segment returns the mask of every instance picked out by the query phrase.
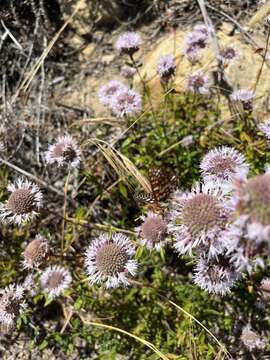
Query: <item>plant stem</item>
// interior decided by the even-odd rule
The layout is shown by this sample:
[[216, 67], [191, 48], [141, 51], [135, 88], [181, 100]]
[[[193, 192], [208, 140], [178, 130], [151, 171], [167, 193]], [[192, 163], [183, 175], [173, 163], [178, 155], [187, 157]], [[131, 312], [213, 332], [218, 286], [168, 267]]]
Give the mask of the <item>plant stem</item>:
[[67, 199], [68, 186], [70, 178], [70, 170], [69, 168], [65, 183], [64, 188], [64, 195], [63, 212], [62, 229], [61, 246], [61, 250], [63, 255], [64, 248], [65, 232], [66, 217]]
[[139, 77], [143, 87], [144, 93], [145, 93], [149, 103], [152, 115], [154, 119], [155, 120], [156, 120], [156, 116], [155, 115], [152, 101], [146, 85], [146, 83], [141, 74], [135, 61], [132, 54], [130, 57], [132, 64], [136, 71], [136, 72]]

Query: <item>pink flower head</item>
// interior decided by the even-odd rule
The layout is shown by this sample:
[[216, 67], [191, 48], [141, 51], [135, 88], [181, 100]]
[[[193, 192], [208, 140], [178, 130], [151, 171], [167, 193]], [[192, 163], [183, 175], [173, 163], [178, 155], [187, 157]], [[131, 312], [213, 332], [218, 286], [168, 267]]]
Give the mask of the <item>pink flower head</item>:
[[157, 62], [157, 71], [160, 77], [161, 81], [161, 82], [165, 83], [169, 82], [173, 75], [174, 77], [176, 68], [175, 62], [175, 59], [173, 55], [171, 54], [167, 55], [164, 55], [160, 56]]
[[194, 62], [198, 60], [200, 50], [206, 47], [208, 43], [208, 30], [205, 25], [200, 24], [195, 26], [192, 32], [188, 34], [185, 40], [185, 45], [183, 51], [184, 55], [192, 62]]
[[122, 118], [126, 115], [134, 115], [141, 111], [142, 105], [142, 100], [140, 95], [135, 91], [131, 89], [123, 89], [118, 92], [117, 92], [113, 98], [111, 103], [111, 107], [112, 111], [117, 117]]
[[136, 71], [137, 70], [133, 67], [125, 65], [121, 69], [121, 75], [126, 78], [129, 79], [133, 78], [134, 74], [135, 76]]
[[40, 280], [41, 286], [43, 290], [49, 297], [53, 299], [61, 295], [62, 292], [68, 288], [72, 280], [70, 273], [70, 272], [61, 266], [53, 265], [55, 266], [50, 266], [47, 268], [45, 270], [42, 274], [40, 278]]
[[140, 45], [142, 44], [142, 40], [140, 35], [138, 33], [134, 32], [127, 32], [120, 35], [116, 43], [116, 48], [119, 52], [121, 54], [127, 54], [132, 56], [135, 52], [139, 50]]
[[203, 180], [206, 182], [213, 182], [225, 188], [231, 188], [233, 180], [237, 178], [240, 179], [246, 179], [249, 169], [249, 167], [245, 160], [244, 156], [239, 152], [236, 149], [224, 146], [216, 148], [208, 152], [204, 157], [201, 162], [200, 166], [202, 173]]
[[11, 223], [20, 224], [27, 222], [31, 220], [38, 215], [38, 213], [42, 205], [43, 196], [38, 186], [37, 185], [22, 178], [19, 178], [15, 183], [8, 185], [8, 189], [11, 193], [5, 203], [0, 205], [0, 219]]
[[0, 323], [9, 326], [14, 326], [16, 319], [20, 312], [25, 308], [25, 303], [23, 302], [24, 288], [18, 285], [11, 285], [1, 290], [0, 291]]
[[98, 93], [99, 99], [102, 104], [106, 106], [110, 106], [112, 101], [112, 100], [119, 91], [127, 89], [127, 87], [120, 81], [116, 80], [112, 80], [107, 83], [101, 86]]
[[233, 196], [233, 201], [238, 212], [238, 214], [245, 218], [245, 224], [248, 224], [250, 228], [249, 233], [253, 233], [254, 238], [254, 232], [258, 234], [257, 239], [258, 242], [262, 241], [267, 240], [270, 233], [270, 174], [267, 174], [262, 175], [258, 175], [250, 179], [245, 182], [239, 182], [235, 183], [235, 190]]
[[233, 46], [227, 46], [222, 48], [221, 47], [219, 54], [219, 59], [225, 64], [232, 62], [238, 59], [239, 57], [239, 53], [237, 49]]
[[222, 191], [216, 187], [214, 187], [210, 184], [204, 184], [200, 187], [198, 183], [191, 191], [186, 193], [176, 192], [171, 201], [171, 211], [169, 215], [171, 222], [168, 226], [170, 233], [174, 236], [176, 241], [174, 247], [179, 254], [187, 254], [191, 255], [193, 250], [204, 251], [209, 257], [213, 257], [224, 248], [224, 238], [223, 234], [226, 229], [231, 211], [224, 198]]
[[243, 106], [244, 110], [252, 110], [252, 101], [255, 96], [255, 94], [253, 91], [244, 89], [239, 89], [239, 90], [232, 91], [234, 92], [230, 95], [230, 99], [233, 101], [237, 102], [241, 102]]
[[52, 164], [55, 163], [59, 166], [63, 166], [65, 165], [71, 168], [75, 168], [79, 166], [81, 159], [81, 151], [75, 140], [71, 136], [67, 135], [68, 136], [63, 136], [59, 137], [55, 143], [49, 146], [49, 148], [45, 155], [45, 159], [48, 164]]
[[113, 288], [121, 286], [126, 286], [130, 284], [128, 275], [134, 276], [137, 269], [137, 262], [134, 258], [135, 254], [135, 249], [128, 237], [120, 233], [114, 234], [111, 237], [106, 234], [100, 235], [100, 237], [91, 243], [85, 254], [85, 264], [90, 283], [103, 283], [106, 288]]
[[206, 258], [202, 256], [198, 258], [195, 270], [194, 281], [199, 287], [211, 293], [219, 294], [223, 296], [230, 292], [231, 289], [240, 275], [236, 270], [231, 262], [229, 257], [222, 253], [210, 259]]
[[242, 333], [240, 338], [245, 347], [250, 351], [259, 350], [263, 349], [266, 347], [267, 343], [266, 339], [262, 338], [259, 334], [252, 330], [250, 325], [246, 325], [242, 330]]
[[159, 251], [166, 243], [168, 233], [167, 228], [167, 224], [166, 220], [162, 218], [162, 216], [151, 211], [149, 211], [146, 216], [141, 216], [142, 220], [143, 220], [143, 224], [136, 229], [139, 236], [139, 242], [144, 246], [151, 250], [155, 249], [155, 250]]
[[205, 73], [199, 70], [188, 76], [187, 81], [187, 89], [193, 93], [202, 94], [208, 94], [210, 85], [209, 78]]

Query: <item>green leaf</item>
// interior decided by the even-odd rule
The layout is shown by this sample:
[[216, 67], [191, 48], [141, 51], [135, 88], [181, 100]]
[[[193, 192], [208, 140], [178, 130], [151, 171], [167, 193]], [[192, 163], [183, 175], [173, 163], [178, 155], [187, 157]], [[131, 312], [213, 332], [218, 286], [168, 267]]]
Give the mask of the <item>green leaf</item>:
[[124, 198], [128, 198], [128, 193], [126, 187], [123, 183], [119, 183], [119, 189], [121, 194], [122, 194]]
[[44, 341], [40, 344], [39, 349], [41, 350], [45, 349], [48, 345], [48, 341], [45, 339], [46, 340], [42, 340]]

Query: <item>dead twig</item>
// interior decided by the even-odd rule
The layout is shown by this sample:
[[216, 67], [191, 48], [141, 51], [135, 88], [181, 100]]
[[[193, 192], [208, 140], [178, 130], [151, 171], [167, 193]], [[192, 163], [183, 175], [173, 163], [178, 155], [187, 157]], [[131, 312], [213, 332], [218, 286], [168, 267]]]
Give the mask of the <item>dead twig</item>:
[[63, 197], [64, 195], [64, 193], [49, 184], [45, 181], [26, 171], [17, 166], [2, 158], [0, 158], [0, 162], [1, 162], [11, 168], [25, 176], [31, 179], [48, 189], [60, 196]]

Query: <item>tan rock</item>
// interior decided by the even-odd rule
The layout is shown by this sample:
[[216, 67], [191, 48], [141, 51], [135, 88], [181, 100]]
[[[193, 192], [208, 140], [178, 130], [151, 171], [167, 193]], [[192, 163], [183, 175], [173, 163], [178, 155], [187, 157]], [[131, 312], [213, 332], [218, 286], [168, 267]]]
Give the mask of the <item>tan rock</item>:
[[[145, 54], [136, 54], [137, 57], [142, 59], [143, 65], [140, 69], [141, 73], [146, 80], [150, 88], [152, 100], [155, 107], [157, 107], [161, 104], [163, 99], [162, 90], [159, 79], [156, 73], [156, 63], [159, 56], [172, 53], [175, 47], [175, 53], [177, 61], [177, 69], [175, 81], [175, 90], [184, 92], [186, 84], [186, 76], [196, 70], [200, 68], [210, 74], [216, 67], [216, 60], [211, 48], [204, 49], [202, 52], [201, 64], [193, 66], [181, 55], [185, 37], [189, 30], [183, 31], [177, 31], [175, 40], [172, 33], [163, 35], [152, 49], [147, 52], [147, 45], [143, 50]], [[110, 115], [108, 110], [102, 106], [98, 100], [97, 93], [100, 86], [110, 80], [117, 78], [125, 82], [120, 76], [117, 69], [112, 64], [115, 55], [112, 50], [112, 54], [102, 56], [101, 61], [107, 64], [102, 74], [80, 74], [70, 83], [68, 88], [61, 88], [56, 92], [56, 96], [63, 103], [69, 106], [78, 106], [83, 108], [92, 109], [96, 117]], [[218, 33], [219, 44], [222, 46], [229, 44], [234, 44], [241, 54], [240, 58], [232, 64], [227, 67], [225, 71], [227, 77], [234, 88], [245, 88], [252, 89], [256, 81], [257, 76], [262, 63], [262, 58], [251, 45], [246, 43], [240, 35], [229, 36], [231, 28], [231, 24], [225, 24]], [[264, 65], [260, 80], [256, 89], [256, 102], [255, 106], [260, 113], [260, 117], [264, 117], [263, 100], [270, 91], [270, 85], [269, 81], [270, 71], [270, 60]], [[224, 97], [221, 103], [223, 107], [222, 119], [230, 117], [228, 110], [228, 105]], [[135, 78], [135, 89], [142, 89], [139, 78]], [[266, 39], [257, 37], [256, 42], [260, 44], [264, 44]], [[91, 62], [91, 55], [86, 59]]]
[[[146, 55], [143, 60], [143, 65], [140, 70], [143, 77], [146, 80], [149, 87], [154, 107], [158, 107], [163, 102], [162, 88], [158, 77], [156, 73], [156, 64], [160, 55], [164, 55], [174, 53], [176, 57], [177, 67], [175, 81], [175, 89], [178, 91], [184, 91], [186, 86], [186, 76], [199, 68], [210, 74], [216, 67], [215, 55], [210, 47], [203, 49], [200, 64], [193, 66], [190, 63], [182, 54], [182, 49], [187, 31], [179, 31], [176, 32], [176, 37], [172, 34], [165, 34], [159, 41], [155, 48]], [[256, 53], [254, 48], [249, 44], [245, 43], [241, 35], [229, 36], [230, 24], [224, 24], [222, 28], [217, 34], [220, 46], [233, 45], [240, 51], [240, 58], [228, 66], [225, 71], [227, 77], [233, 88], [243, 88], [252, 89], [256, 82], [257, 76], [262, 64], [262, 58], [260, 54]], [[270, 73], [270, 61], [268, 61], [263, 68], [259, 83], [257, 84], [256, 93], [256, 105], [258, 108], [262, 106], [262, 102], [265, 95], [269, 93], [270, 89], [269, 77]], [[265, 44], [265, 39], [257, 37], [256, 42], [260, 44]], [[135, 79], [135, 85], [140, 86], [140, 80], [137, 76]], [[224, 98], [224, 109], [228, 108], [225, 104]]]

